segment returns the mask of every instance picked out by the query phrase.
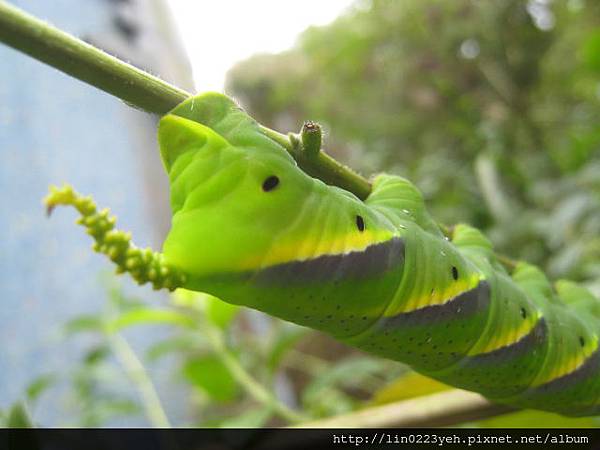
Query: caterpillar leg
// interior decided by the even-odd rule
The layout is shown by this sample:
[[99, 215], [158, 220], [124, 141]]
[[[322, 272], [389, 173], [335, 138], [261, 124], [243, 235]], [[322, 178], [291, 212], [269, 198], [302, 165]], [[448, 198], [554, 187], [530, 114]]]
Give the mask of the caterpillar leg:
[[57, 205], [69, 205], [74, 207], [81, 216], [76, 223], [85, 227], [96, 243], [93, 247], [94, 251], [104, 254], [110, 258], [117, 267], [117, 273], [128, 272], [138, 284], [151, 283], [154, 289], [167, 289], [171, 291], [181, 286], [185, 281], [185, 275], [163, 261], [163, 255], [148, 248], [141, 249], [132, 244], [130, 233], [115, 229], [116, 217], [111, 216], [107, 208], [99, 212], [96, 205], [91, 197], [85, 197], [78, 193], [69, 184], [61, 188], [50, 186], [50, 192], [44, 200], [49, 216]]

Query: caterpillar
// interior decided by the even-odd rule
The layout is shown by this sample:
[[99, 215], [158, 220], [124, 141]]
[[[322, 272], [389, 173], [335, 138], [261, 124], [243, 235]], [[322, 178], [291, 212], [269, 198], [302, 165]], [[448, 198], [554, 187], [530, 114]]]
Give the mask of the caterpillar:
[[[454, 386], [480, 393], [495, 402], [575, 416], [600, 414], [600, 352], [597, 345], [600, 328], [600, 301], [585, 288], [569, 281], [559, 281], [553, 286], [539, 268], [521, 261], [510, 273], [499, 261], [490, 242], [479, 230], [463, 224], [454, 227], [449, 240], [427, 212], [422, 194], [405, 178], [384, 174], [374, 177], [371, 194], [363, 201], [346, 191], [306, 175], [284, 149], [261, 131], [259, 125], [230, 99], [222, 94], [208, 93], [188, 99], [160, 120], [158, 134], [162, 160], [169, 177], [172, 224], [161, 254], [145, 251], [152, 270], [140, 270], [140, 250], [127, 247], [126, 239], [112, 230], [113, 219], [79, 203], [82, 221], [97, 242], [96, 248], [107, 253], [123, 272], [133, 270], [137, 282], [152, 281], [155, 287], [182, 288], [210, 293], [228, 302], [253, 308], [294, 323], [325, 332], [350, 345], [376, 355], [407, 363], [418, 372]], [[76, 204], [77, 195], [56, 189], [47, 199], [47, 205]]]

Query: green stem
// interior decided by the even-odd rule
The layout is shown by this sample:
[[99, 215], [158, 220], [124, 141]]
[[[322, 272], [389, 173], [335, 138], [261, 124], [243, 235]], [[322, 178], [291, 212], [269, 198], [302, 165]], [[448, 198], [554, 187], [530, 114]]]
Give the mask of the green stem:
[[[191, 94], [116, 58], [0, 0], [0, 41], [18, 50], [63, 72], [115, 96], [133, 106], [151, 113], [165, 114], [191, 95]], [[370, 185], [367, 180], [323, 153], [317, 158], [308, 158], [294, 148], [288, 137], [267, 128], [261, 127], [264, 133], [282, 145], [297, 161], [300, 167], [311, 175], [319, 178], [329, 184], [336, 185], [353, 193], [364, 200], [370, 192]]]
[[63, 72], [109, 93], [136, 107], [152, 113], [164, 114], [187, 98], [190, 94], [120, 60], [0, 0], [0, 41], [18, 50]]
[[137, 387], [147, 416], [152, 426], [162, 428], [170, 428], [171, 426], [162, 406], [158, 395], [143, 365], [127, 342], [120, 334], [116, 333], [108, 332], [107, 337], [111, 347], [124, 369], [127, 375]]
[[206, 324], [203, 330], [216, 354], [239, 384], [257, 401], [272, 408], [278, 415], [292, 423], [298, 423], [307, 419], [304, 415], [291, 409], [282, 403], [270, 392], [250, 375], [239, 362], [237, 358], [226, 348], [221, 332], [213, 326]]

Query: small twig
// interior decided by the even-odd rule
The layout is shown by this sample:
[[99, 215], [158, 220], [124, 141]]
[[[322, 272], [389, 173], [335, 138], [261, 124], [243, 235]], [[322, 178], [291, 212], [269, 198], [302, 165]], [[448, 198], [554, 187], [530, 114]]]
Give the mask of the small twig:
[[127, 342], [120, 334], [113, 332], [108, 332], [107, 336], [110, 346], [123, 367], [127, 375], [138, 389], [148, 419], [154, 427], [165, 428], [170, 428], [171, 426], [162, 406], [158, 395], [143, 365]]
[[34, 17], [3, 1], [0, 1], [0, 41], [45, 63], [63, 72], [109, 93], [136, 107], [152, 113], [164, 114], [187, 98], [190, 94], [120, 60]]
[[240, 363], [236, 357], [226, 348], [223, 338], [219, 330], [209, 324], [205, 324], [202, 331], [209, 341], [216, 355], [228, 369], [230, 373], [243, 388], [258, 402], [271, 408], [275, 412], [283, 418], [292, 423], [298, 423], [307, 419], [304, 415], [299, 412], [293, 410], [278, 400], [277, 397], [270, 392], [250, 375]]
[[358, 427], [362, 428], [377, 427], [430, 427], [449, 426], [512, 412], [514, 410], [506, 406], [493, 404], [477, 394], [465, 391], [453, 389], [448, 391], [422, 397], [364, 409], [352, 413], [296, 425], [303, 428], [345, 428]]
[[[67, 74], [109, 93], [121, 99], [130, 105], [151, 113], [165, 114], [191, 95], [191, 94], [110, 55], [18, 9], [0, 0], [0, 41]], [[290, 141], [289, 137], [261, 126], [263, 133], [282, 145], [295, 159], [303, 170], [329, 184], [338, 186], [353, 193], [364, 200], [372, 190], [370, 184], [366, 179], [322, 152], [315, 158], [309, 158]]]

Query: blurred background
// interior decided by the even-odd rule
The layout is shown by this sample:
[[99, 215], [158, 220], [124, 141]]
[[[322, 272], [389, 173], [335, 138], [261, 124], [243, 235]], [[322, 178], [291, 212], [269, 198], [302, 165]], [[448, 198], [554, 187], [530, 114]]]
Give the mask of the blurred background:
[[[189, 91], [223, 90], [238, 100], [258, 121], [281, 132], [297, 131], [307, 118], [320, 122], [326, 129], [325, 148], [331, 155], [368, 176], [381, 170], [409, 177], [423, 192], [435, 218], [446, 225], [465, 221], [487, 232], [500, 253], [539, 264], [552, 279], [572, 278], [600, 294], [600, 69], [600, 4], [593, 0], [442, 0], [274, 1], [197, 3], [180, 0], [59, 0], [52, 3], [26, 0], [10, 2]], [[363, 407], [436, 392], [447, 388], [409, 372], [404, 366], [351, 350], [320, 334], [252, 312], [232, 307], [208, 296], [182, 293], [170, 297], [113, 276], [107, 260], [91, 252], [89, 238], [73, 224], [74, 212], [59, 210], [47, 221], [41, 202], [49, 184], [69, 182], [118, 214], [120, 227], [132, 231], [137, 244], [159, 248], [169, 225], [168, 189], [155, 142], [156, 118], [143, 114], [100, 92], [5, 47], [0, 50], [0, 82], [1, 203], [0, 270], [2, 305], [0, 312], [0, 416], [4, 421], [29, 420], [43, 426], [266, 426], [331, 416]], [[547, 413], [523, 411], [465, 425], [474, 426], [599, 426], [598, 419], [567, 419]]]

